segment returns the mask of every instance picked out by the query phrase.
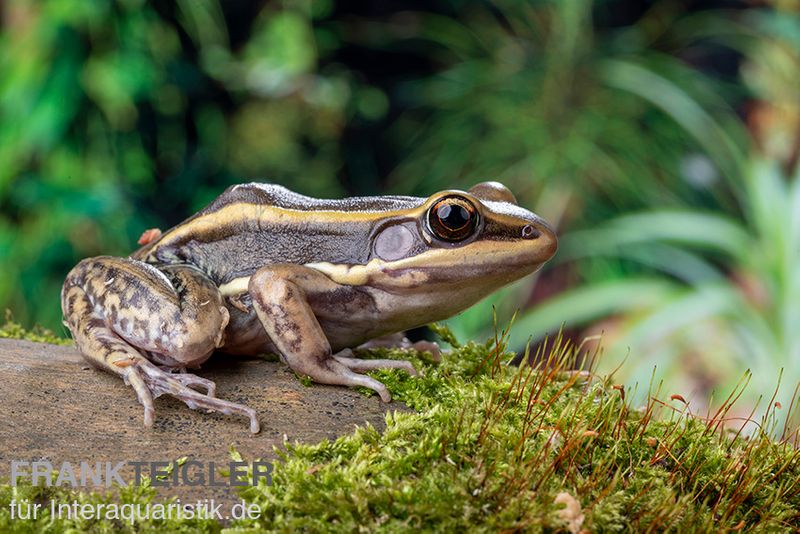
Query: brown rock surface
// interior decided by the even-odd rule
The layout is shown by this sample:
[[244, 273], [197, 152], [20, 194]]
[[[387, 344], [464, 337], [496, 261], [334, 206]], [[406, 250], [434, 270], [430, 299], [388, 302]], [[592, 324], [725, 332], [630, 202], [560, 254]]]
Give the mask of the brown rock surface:
[[[273, 446], [281, 446], [285, 439], [312, 443], [351, 432], [355, 426], [368, 423], [383, 429], [385, 410], [403, 408], [400, 404], [383, 405], [376, 396], [367, 397], [346, 388], [317, 385], [305, 387], [284, 364], [259, 360], [245, 360], [217, 354], [197, 374], [216, 381], [218, 397], [246, 404], [257, 410], [262, 426], [261, 434], [251, 435], [245, 418], [192, 411], [179, 401], [163, 396], [156, 400], [156, 421], [151, 429], [143, 427], [143, 412], [132, 390], [116, 377], [88, 366], [75, 348], [0, 338], [0, 479], [9, 480], [11, 461], [47, 460], [57, 469], [66, 461], [77, 467], [82, 462], [172, 461], [187, 456], [206, 465], [211, 462], [224, 467], [230, 461], [229, 448], [233, 445], [246, 460], [275, 458]], [[160, 490], [163, 496], [176, 495], [184, 502], [210, 498], [231, 502], [238, 497], [233, 488], [179, 486]], [[134, 479], [131, 467], [120, 471], [126, 480]]]

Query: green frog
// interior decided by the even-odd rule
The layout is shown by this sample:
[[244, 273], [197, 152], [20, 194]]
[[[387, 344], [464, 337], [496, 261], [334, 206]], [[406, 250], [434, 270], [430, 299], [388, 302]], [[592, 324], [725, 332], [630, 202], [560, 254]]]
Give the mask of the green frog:
[[446, 190], [427, 197], [384, 196], [323, 200], [300, 195], [278, 185], [253, 183], [231, 186], [199, 213], [165, 232], [149, 231], [143, 234], [142, 247], [126, 258], [101, 256], [83, 260], [67, 274], [61, 297], [64, 321], [81, 353], [89, 362], [121, 377], [135, 392], [144, 409], [144, 424], [151, 427], [154, 419], [153, 399], [164, 394], [178, 398], [191, 408], [247, 416], [252, 433], [260, 431], [257, 414], [252, 408], [216, 397], [214, 382], [186, 371], [200, 367], [215, 351], [230, 354], [276, 354], [295, 372], [321, 384], [369, 387], [388, 403], [391, 395], [382, 383], [364, 373], [374, 369], [395, 368], [417, 373], [409, 361], [357, 358], [352, 350], [367, 343], [437, 351], [433, 344], [410, 344], [401, 332], [453, 316], [503, 286], [533, 272], [555, 254], [558, 239], [543, 219], [518, 205], [512, 193], [498, 182], [483, 182], [466, 191]]

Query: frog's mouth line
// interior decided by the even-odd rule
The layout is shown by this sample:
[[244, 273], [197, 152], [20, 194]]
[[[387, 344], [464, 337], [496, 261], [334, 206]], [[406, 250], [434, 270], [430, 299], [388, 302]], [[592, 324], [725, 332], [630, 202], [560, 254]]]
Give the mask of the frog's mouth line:
[[[476, 241], [459, 248], [443, 249], [431, 249], [411, 257], [390, 261], [374, 258], [366, 264], [335, 264], [327, 262], [308, 263], [304, 266], [320, 272], [338, 284], [352, 286], [374, 286], [396, 291], [407, 289], [417, 289], [427, 284], [461, 281], [496, 279], [508, 282], [534, 272], [553, 256], [557, 247], [556, 237], [548, 229], [536, 239], [515, 241], [516, 242], [486, 240]], [[234, 279], [218, 288], [223, 297], [247, 293], [250, 276]]]
[[521, 241], [512, 243], [499, 241], [478, 241], [457, 249], [432, 249], [411, 257], [389, 262], [376, 258], [364, 265], [340, 265], [323, 262], [305, 265], [321, 272], [337, 283], [344, 285], [366, 285], [396, 290], [411, 289], [422, 287], [426, 284], [460, 281], [467, 285], [470, 280], [483, 280], [496, 278], [510, 281], [535, 271], [555, 253], [555, 239], [548, 241]]

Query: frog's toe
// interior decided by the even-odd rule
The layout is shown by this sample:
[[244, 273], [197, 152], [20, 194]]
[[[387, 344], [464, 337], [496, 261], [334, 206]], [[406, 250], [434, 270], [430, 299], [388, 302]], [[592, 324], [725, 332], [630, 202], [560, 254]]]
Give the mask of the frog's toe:
[[[210, 412], [219, 412], [228, 415], [237, 414], [248, 418], [250, 422], [250, 431], [257, 434], [260, 430], [260, 425], [255, 410], [247, 406], [214, 397], [215, 391], [215, 385], [212, 381], [190, 374], [174, 374], [163, 371], [148, 361], [138, 361], [128, 368], [127, 380], [134, 388], [140, 401], [145, 408], [145, 426], [152, 426], [154, 412], [152, 399], [167, 394], [183, 402], [191, 409], [201, 409]], [[200, 387], [205, 389], [206, 393], [199, 392], [191, 387]]]
[[412, 342], [402, 333], [398, 333], [374, 339], [362, 344], [355, 349], [358, 350], [367, 350], [375, 348], [386, 348], [411, 349], [420, 352], [426, 352], [431, 354], [431, 359], [437, 363], [441, 361], [441, 350], [437, 342], [423, 340]]
[[349, 373], [343, 376], [346, 385], [355, 386], [362, 386], [375, 391], [384, 403], [388, 403], [391, 402], [392, 398], [391, 394], [383, 383], [368, 376], [355, 373]]
[[425, 340], [421, 340], [413, 343], [410, 347], [419, 352], [427, 352], [431, 354], [431, 358], [433, 361], [438, 363], [441, 362], [442, 357], [441, 356], [442, 352], [438, 344], [438, 343]]
[[296, 372], [310, 376], [315, 382], [326, 384], [340, 385], [354, 387], [356, 386], [365, 387], [374, 391], [378, 394], [383, 402], [391, 402], [391, 395], [385, 385], [379, 381], [369, 376], [355, 372], [344, 362], [340, 361], [340, 358], [346, 360], [356, 360], [353, 358], [332, 357], [325, 360], [319, 365], [297, 369]]
[[404, 370], [412, 376], [420, 376], [420, 372], [416, 370], [411, 362], [404, 360], [378, 359], [361, 359], [342, 355], [345, 354], [352, 355], [352, 351], [346, 349], [332, 356], [337, 361], [352, 371], [360, 373], [381, 369], [399, 369]]
[[188, 373], [177, 373], [169, 375], [185, 386], [193, 389], [202, 388], [207, 396], [212, 397], [216, 397], [216, 385], [213, 381]]
[[131, 386], [137, 394], [137, 398], [144, 408], [144, 425], [147, 427], [152, 427], [154, 418], [154, 414], [153, 397], [151, 392], [141, 375], [135, 366], [129, 366], [127, 371], [123, 376], [125, 383]]

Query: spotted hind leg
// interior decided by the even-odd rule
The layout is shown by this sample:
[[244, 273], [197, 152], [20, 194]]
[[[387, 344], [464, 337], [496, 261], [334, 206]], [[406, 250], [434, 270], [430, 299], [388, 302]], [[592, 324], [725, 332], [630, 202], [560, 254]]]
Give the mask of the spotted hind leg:
[[228, 320], [228, 313], [215, 286], [201, 273], [189, 267], [168, 267], [158, 270], [149, 265], [133, 260], [108, 257], [85, 259], [69, 273], [62, 291], [62, 308], [65, 320], [81, 353], [93, 364], [119, 376], [134, 389], [144, 409], [145, 426], [151, 426], [154, 418], [153, 399], [165, 393], [180, 400], [191, 408], [245, 416], [249, 419], [252, 433], [258, 432], [259, 426], [254, 409], [214, 397], [216, 388], [212, 381], [187, 373], [172, 374], [169, 370], [200, 366], [222, 342], [224, 330]]

